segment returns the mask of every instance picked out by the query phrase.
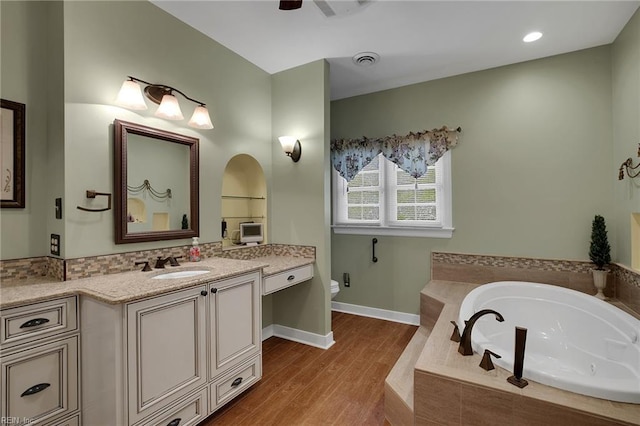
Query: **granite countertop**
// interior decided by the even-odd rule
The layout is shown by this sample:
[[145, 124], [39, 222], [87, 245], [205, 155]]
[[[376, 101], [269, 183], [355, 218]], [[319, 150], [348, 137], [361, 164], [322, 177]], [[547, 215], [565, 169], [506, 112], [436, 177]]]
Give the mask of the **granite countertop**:
[[[271, 256], [245, 260], [241, 260], [213, 257], [196, 263], [186, 262], [176, 268], [168, 266], [164, 269], [155, 269], [149, 272], [133, 271], [61, 282], [45, 277], [41, 277], [12, 281], [3, 281], [0, 287], [0, 308], [32, 303], [79, 294], [93, 298], [109, 304], [121, 304], [214, 281], [225, 279], [262, 269], [265, 276], [275, 274], [285, 270], [313, 263], [314, 259], [285, 256]], [[208, 273], [190, 277], [170, 279], [152, 279], [156, 275], [187, 270], [208, 270]]]
[[531, 398], [548, 403], [561, 405], [582, 411], [595, 416], [605, 415], [611, 419], [632, 424], [640, 424], [640, 405], [617, 402], [591, 397], [548, 386], [529, 380], [529, 386], [523, 389], [517, 388], [505, 381], [512, 373], [497, 366], [495, 370], [485, 371], [478, 366], [482, 357], [476, 353], [472, 356], [460, 356], [457, 351], [459, 344], [449, 340], [452, 331], [451, 320], [457, 321], [460, 305], [466, 294], [479, 285], [456, 282], [433, 280], [422, 290], [425, 295], [442, 303], [443, 307], [439, 314], [435, 312], [432, 317], [435, 322], [424, 349], [416, 363], [415, 370], [430, 374], [503, 392]]

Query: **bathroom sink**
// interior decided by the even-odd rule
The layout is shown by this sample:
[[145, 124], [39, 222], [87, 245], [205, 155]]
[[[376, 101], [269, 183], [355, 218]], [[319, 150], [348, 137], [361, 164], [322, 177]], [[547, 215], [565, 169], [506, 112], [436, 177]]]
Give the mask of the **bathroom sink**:
[[205, 274], [211, 272], [207, 270], [186, 270], [184, 271], [179, 271], [161, 274], [155, 276], [151, 279], [174, 279], [185, 278]]

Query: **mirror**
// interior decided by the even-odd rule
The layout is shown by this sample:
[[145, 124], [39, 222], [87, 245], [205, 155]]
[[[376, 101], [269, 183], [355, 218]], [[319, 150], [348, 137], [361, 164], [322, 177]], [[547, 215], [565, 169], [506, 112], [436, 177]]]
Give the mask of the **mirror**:
[[115, 157], [115, 186], [115, 244], [187, 238], [199, 235], [199, 186], [198, 139], [125, 121], [114, 120]]

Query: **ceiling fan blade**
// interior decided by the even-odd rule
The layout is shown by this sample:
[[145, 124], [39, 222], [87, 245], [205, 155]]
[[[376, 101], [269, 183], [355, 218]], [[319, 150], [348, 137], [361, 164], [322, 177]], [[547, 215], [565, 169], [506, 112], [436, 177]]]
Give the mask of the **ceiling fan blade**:
[[281, 0], [279, 4], [279, 9], [282, 10], [293, 10], [301, 8], [302, 4], [302, 0]]

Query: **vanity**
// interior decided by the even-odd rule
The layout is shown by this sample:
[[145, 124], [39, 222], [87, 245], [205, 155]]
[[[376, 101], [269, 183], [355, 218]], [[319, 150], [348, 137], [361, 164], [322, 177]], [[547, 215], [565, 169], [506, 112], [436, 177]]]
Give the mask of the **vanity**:
[[262, 375], [261, 350], [261, 296], [309, 280], [313, 275], [313, 258], [270, 255], [246, 260], [216, 257], [180, 266], [146, 272], [134, 271], [64, 282], [47, 282], [44, 278], [20, 285], [2, 286], [2, 395], [2, 417], [29, 418], [34, 424], [51, 425], [195, 425], [258, 381]]

